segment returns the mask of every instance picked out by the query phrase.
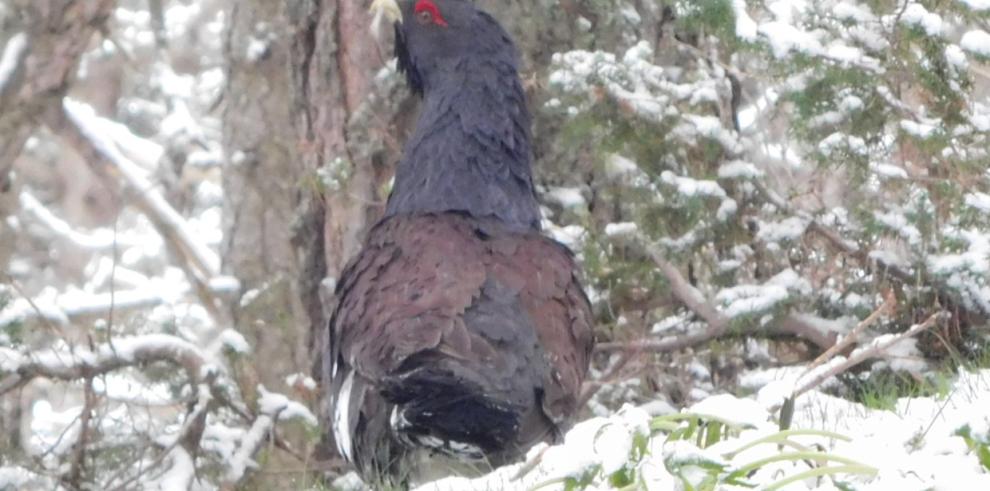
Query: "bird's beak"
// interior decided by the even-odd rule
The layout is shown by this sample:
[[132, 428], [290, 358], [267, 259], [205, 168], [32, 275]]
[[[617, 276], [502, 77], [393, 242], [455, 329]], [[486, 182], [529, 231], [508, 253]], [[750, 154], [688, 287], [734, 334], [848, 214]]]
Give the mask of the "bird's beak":
[[383, 31], [383, 21], [387, 20], [389, 25], [402, 22], [402, 13], [397, 0], [373, 0], [369, 8], [369, 12], [373, 15], [372, 26], [372, 33], [376, 38], [380, 38]]

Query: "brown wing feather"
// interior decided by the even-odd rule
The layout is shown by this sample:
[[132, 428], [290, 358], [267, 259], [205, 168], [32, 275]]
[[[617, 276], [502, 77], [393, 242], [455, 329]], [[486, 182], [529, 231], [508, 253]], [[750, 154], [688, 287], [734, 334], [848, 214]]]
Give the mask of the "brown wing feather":
[[[357, 373], [373, 393], [385, 378], [396, 375], [413, 355], [432, 353], [463, 362], [466, 379], [499, 378], [491, 387], [492, 394], [509, 393], [518, 379], [535, 370], [535, 389], [543, 396], [537, 407], [527, 408], [515, 437], [514, 452], [524, 451], [529, 445], [559, 432], [574, 413], [591, 352], [593, 321], [589, 305], [579, 283], [573, 258], [564, 246], [538, 234], [509, 231], [498, 223], [451, 213], [393, 217], [374, 226], [362, 252], [346, 268], [337, 289], [338, 304], [331, 321], [331, 357]], [[484, 304], [496, 297], [517, 298], [539, 344], [533, 348], [544, 360], [516, 359], [523, 355], [506, 351], [507, 337], [520, 336], [484, 326]], [[365, 424], [372, 415], [352, 415], [351, 430]], [[331, 380], [331, 391], [339, 390], [344, 369]], [[381, 401], [363, 393], [362, 398], [380, 410]], [[464, 323], [469, 312], [472, 325]]]

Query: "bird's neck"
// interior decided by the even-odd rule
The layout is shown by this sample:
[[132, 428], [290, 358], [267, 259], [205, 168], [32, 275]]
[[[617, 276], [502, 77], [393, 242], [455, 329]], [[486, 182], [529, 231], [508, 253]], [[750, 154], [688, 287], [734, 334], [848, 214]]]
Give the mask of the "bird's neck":
[[483, 62], [472, 60], [449, 62], [445, 69], [436, 69], [423, 81], [424, 95], [423, 108], [414, 132], [404, 148], [385, 216], [456, 211], [480, 218], [495, 218], [516, 229], [539, 229], [539, 208], [534, 194], [531, 173], [530, 118], [514, 62]]

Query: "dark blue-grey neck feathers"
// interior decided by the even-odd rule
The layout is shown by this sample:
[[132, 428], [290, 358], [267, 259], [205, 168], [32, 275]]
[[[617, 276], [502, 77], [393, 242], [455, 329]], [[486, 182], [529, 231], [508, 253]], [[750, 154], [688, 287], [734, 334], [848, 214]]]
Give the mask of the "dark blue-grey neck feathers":
[[501, 27], [486, 14], [480, 14], [472, 37], [463, 41], [471, 44], [470, 55], [423, 60], [411, 59], [398, 35], [396, 42], [400, 69], [405, 71], [410, 87], [423, 96], [423, 107], [414, 132], [404, 148], [386, 210], [386, 215], [457, 211], [481, 218], [496, 218], [513, 228], [539, 230], [540, 215], [532, 184], [531, 169], [530, 118], [518, 73], [515, 48]]

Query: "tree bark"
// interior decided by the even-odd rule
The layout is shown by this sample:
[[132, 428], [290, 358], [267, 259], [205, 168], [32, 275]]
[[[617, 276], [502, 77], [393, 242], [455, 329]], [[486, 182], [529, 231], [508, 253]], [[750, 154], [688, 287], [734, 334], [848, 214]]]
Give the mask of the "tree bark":
[[229, 161], [222, 176], [225, 192], [223, 264], [224, 271], [237, 277], [248, 294], [240, 304], [234, 306], [234, 318], [240, 332], [248, 338], [256, 352], [255, 362], [265, 364], [257, 370], [262, 383], [276, 388], [287, 374], [308, 370], [306, 342], [310, 322], [301, 302], [301, 292], [297, 280], [300, 276], [300, 258], [290, 242], [307, 178], [313, 173], [298, 161], [297, 139], [292, 129], [288, 102], [292, 97], [288, 64], [290, 30], [281, 13], [281, 3], [262, 0], [232, 2], [225, 46], [227, 65], [227, 83], [224, 99], [224, 143]]

